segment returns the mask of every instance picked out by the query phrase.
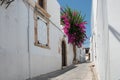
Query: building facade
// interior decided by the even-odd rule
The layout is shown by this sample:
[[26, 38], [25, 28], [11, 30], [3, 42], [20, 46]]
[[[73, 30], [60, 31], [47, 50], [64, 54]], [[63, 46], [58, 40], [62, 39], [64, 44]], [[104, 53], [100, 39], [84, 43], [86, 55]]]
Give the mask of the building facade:
[[92, 18], [91, 22], [92, 30], [91, 44], [92, 60], [93, 61], [95, 62], [96, 68], [98, 75], [99, 80], [119, 80], [120, 78], [120, 73], [119, 69], [120, 63], [117, 61], [119, 61], [120, 53], [119, 55], [120, 41], [120, 25], [119, 20], [120, 22], [120, 15], [119, 17], [120, 11], [120, 4], [119, 6], [120, 1], [118, 0], [93, 0], [92, 5]]
[[44, 74], [60, 69], [64, 66], [68, 66], [72, 64], [73, 62], [73, 58], [74, 54], [73, 50], [73, 46], [67, 43], [67, 39], [64, 35], [61, 29], [60, 24], [60, 6], [57, 0], [15, 0], [10, 3], [10, 5], [6, 4], [7, 3], [5, 2], [9, 0], [2, 0], [0, 2], [3, 6], [0, 6], [0, 66], [0, 80], [24, 80], [38, 76], [42, 74]]

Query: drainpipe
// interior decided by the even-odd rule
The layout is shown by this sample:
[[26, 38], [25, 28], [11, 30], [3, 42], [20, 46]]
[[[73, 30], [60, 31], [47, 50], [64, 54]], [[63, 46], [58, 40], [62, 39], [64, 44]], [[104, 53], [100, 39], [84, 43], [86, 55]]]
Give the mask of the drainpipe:
[[[30, 20], [29, 22], [30, 18], [29, 19], [30, 15], [30, 4], [28, 4], [28, 10], [27, 8], [28, 12], [28, 21], [27, 34], [28, 47], [28, 65], [29, 75], [29, 79], [31, 79], [31, 66], [30, 61], [31, 63], [30, 56], [31, 58], [30, 51], [30, 42], [29, 38], [30, 34], [29, 36], [30, 32], [29, 33], [30, 25]], [[29, 0], [27, 0], [27, 1], [28, 1]]]

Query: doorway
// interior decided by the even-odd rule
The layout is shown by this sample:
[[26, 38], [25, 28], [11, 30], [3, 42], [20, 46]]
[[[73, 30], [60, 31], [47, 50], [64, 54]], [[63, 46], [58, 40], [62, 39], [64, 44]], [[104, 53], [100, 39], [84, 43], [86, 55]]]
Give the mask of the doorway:
[[67, 66], [67, 60], [66, 57], [67, 59], [66, 50], [66, 45], [65, 41], [62, 41], [62, 67], [65, 66]]

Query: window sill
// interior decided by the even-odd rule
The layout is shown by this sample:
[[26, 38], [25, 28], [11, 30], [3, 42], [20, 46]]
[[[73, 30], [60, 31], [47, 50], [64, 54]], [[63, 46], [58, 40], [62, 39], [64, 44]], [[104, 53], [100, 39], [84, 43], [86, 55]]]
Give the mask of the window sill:
[[47, 46], [44, 44], [33, 44], [36, 46], [41, 48], [50, 49], [49, 45]]

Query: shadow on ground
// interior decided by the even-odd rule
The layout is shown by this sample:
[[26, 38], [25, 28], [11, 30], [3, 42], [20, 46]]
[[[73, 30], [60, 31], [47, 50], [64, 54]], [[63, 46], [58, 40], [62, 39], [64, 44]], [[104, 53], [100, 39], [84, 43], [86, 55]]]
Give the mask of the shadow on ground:
[[59, 70], [49, 73], [42, 75], [36, 77], [31, 79], [26, 79], [29, 80], [50, 80], [50, 78], [53, 78], [65, 73], [68, 71], [69, 71], [77, 67], [78, 66], [72, 65], [68, 67], [61, 70]]

